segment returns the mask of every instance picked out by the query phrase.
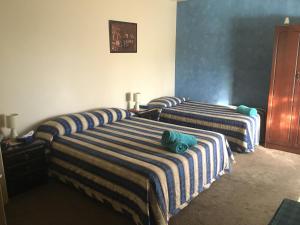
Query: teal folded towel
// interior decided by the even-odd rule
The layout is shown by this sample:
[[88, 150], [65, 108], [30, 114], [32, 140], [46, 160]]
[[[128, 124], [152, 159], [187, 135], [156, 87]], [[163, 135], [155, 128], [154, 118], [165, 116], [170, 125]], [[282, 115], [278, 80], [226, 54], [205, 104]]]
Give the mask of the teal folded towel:
[[237, 107], [236, 111], [239, 113], [249, 116], [253, 117], [257, 115], [257, 110], [255, 108], [251, 108], [244, 105], [241, 105]]
[[191, 135], [183, 134], [179, 132], [175, 131], [164, 131], [162, 135], [161, 144], [166, 147], [172, 152], [181, 154], [185, 152], [188, 148], [196, 145], [197, 143], [197, 141], [195, 137]]

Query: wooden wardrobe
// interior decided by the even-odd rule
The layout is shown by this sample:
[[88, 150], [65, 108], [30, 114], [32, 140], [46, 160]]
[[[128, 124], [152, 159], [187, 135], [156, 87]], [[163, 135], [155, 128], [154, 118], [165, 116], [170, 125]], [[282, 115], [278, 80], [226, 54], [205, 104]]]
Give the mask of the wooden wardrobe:
[[285, 26], [280, 26], [276, 27], [272, 70], [268, 103], [268, 107], [266, 137], [266, 147], [287, 151], [300, 154], [300, 48], [299, 50], [300, 42], [300, 25], [289, 25]]

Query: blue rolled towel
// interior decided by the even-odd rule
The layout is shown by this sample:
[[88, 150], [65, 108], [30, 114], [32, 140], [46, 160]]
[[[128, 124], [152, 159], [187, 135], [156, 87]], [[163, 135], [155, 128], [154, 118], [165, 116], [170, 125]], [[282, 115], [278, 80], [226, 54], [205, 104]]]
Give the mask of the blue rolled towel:
[[237, 107], [236, 111], [239, 113], [249, 116], [253, 117], [257, 115], [257, 110], [255, 108], [251, 108], [244, 105], [241, 105]]
[[162, 135], [161, 144], [166, 147], [171, 151], [180, 154], [185, 152], [188, 148], [196, 145], [197, 143], [197, 141], [195, 137], [191, 135], [183, 134], [179, 132], [175, 131], [164, 131]]

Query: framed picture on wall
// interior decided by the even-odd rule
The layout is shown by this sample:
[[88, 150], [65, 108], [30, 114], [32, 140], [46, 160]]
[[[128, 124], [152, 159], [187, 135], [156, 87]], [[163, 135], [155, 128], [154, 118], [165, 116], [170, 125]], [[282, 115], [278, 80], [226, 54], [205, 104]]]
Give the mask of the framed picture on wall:
[[110, 52], [113, 53], [136, 53], [137, 51], [137, 23], [133, 23], [117, 21], [109, 20], [109, 30], [110, 48]]

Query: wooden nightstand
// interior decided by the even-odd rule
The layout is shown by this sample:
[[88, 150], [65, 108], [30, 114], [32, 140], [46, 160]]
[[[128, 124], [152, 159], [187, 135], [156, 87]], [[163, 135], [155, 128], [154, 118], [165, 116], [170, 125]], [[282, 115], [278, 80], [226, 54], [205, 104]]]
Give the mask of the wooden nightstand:
[[[4, 205], [4, 200], [2, 190], [1, 184], [0, 186], [0, 225], [6, 225], [7, 223], [6, 224], [6, 219]], [[0, 179], [4, 178], [3, 177], [3, 174], [0, 173]]]
[[6, 219], [4, 206], [7, 202], [8, 198], [7, 195], [6, 186], [4, 170], [3, 165], [1, 151], [1, 145], [0, 148], [0, 225], [6, 225]]
[[7, 186], [8, 196], [11, 197], [15, 195], [23, 192], [38, 185], [43, 184], [47, 182], [47, 171], [48, 169], [47, 164], [46, 143], [41, 140], [36, 140], [29, 144], [23, 144], [12, 147], [2, 148], [2, 154]]
[[8, 196], [7, 192], [6, 181], [4, 169], [2, 157], [2, 153], [1, 146], [0, 144], [0, 185], [2, 197], [4, 205], [7, 204], [8, 200]]
[[138, 117], [147, 119], [154, 120], [158, 121], [159, 120], [160, 112], [161, 114], [161, 109], [141, 109], [138, 111], [134, 109], [130, 109], [129, 111], [133, 113]]

